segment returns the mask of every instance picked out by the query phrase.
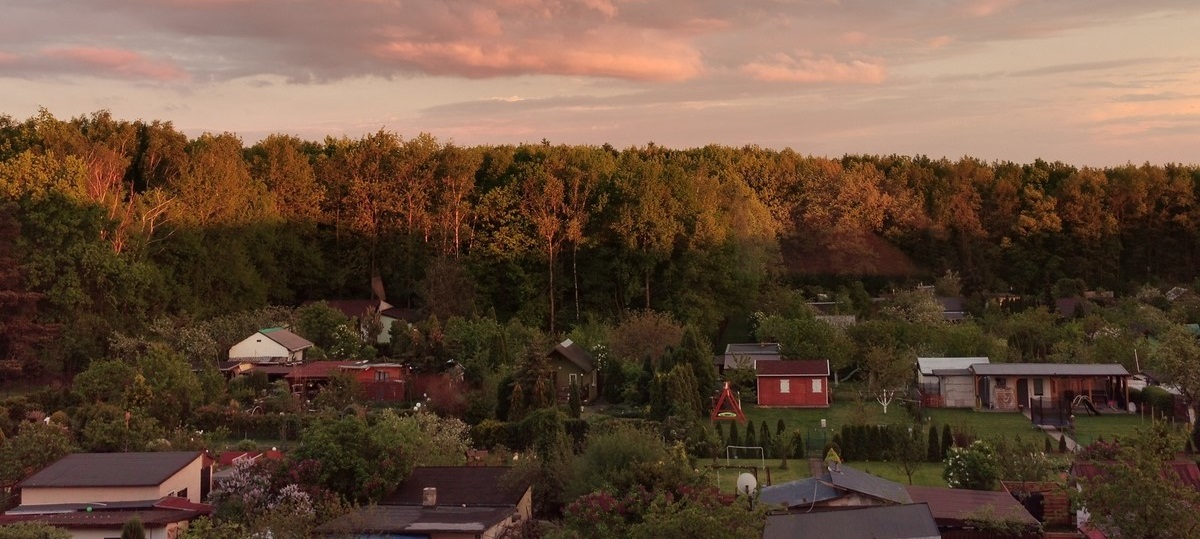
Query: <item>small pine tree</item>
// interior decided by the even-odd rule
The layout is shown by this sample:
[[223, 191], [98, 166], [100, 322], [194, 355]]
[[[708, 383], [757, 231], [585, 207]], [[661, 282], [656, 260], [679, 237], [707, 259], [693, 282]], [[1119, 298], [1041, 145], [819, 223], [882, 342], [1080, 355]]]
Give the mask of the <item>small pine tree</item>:
[[741, 445], [740, 440], [738, 424], [737, 422], [732, 422], [730, 428], [729, 436], [728, 438], [727, 445], [732, 446], [736, 446]]
[[755, 427], [753, 421], [748, 421], [746, 427], [746, 431], [745, 436], [744, 445], [749, 447], [753, 447], [758, 445], [757, 437]]
[[577, 419], [581, 417], [582, 402], [580, 394], [580, 389], [576, 380], [572, 379], [569, 384], [568, 391], [568, 415], [572, 418]]
[[778, 437], [783, 436], [786, 431], [785, 423], [783, 419], [779, 418], [777, 421], [776, 426], [775, 436]]
[[760, 425], [759, 437], [758, 439], [759, 443], [764, 449], [765, 457], [770, 458], [774, 457], [774, 445], [769, 427], [765, 419]]
[[142, 522], [139, 517], [135, 515], [128, 520], [124, 525], [120, 537], [122, 539], [146, 539], [146, 533]]
[[1058, 447], [1059, 453], [1065, 454], [1068, 449], [1066, 438], [1066, 436], [1060, 436], [1058, 442]]
[[944, 459], [949, 454], [949, 450], [954, 444], [953, 434], [949, 424], [944, 424], [942, 431], [941, 447], [942, 449], [941, 453]]
[[1044, 438], [1044, 453], [1048, 455], [1053, 453], [1053, 448], [1049, 437], [1048, 436]]
[[807, 449], [804, 435], [799, 429], [793, 432], [791, 448], [792, 452], [792, 457], [798, 459], [807, 458]]
[[940, 440], [938, 434], [938, 430], [935, 425], [930, 425], [928, 433], [928, 439], [926, 460], [929, 462], [939, 462], [942, 460]]

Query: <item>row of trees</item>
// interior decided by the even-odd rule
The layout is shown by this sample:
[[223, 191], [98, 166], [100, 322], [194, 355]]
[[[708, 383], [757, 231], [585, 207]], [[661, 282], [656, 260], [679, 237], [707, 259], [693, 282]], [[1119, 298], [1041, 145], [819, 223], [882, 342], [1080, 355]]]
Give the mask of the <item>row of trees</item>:
[[[407, 139], [390, 132], [316, 142], [275, 134], [247, 148], [233, 133], [186, 137], [168, 122], [120, 120], [103, 111], [62, 121], [45, 111], [24, 121], [0, 116], [0, 195], [16, 220], [0, 228], [4, 302], [37, 300], [41, 314], [6, 320], [6, 327], [31, 319], [62, 326], [53, 355], [72, 372], [104, 352], [108, 331], [139, 332], [160, 315], [198, 319], [270, 304], [294, 304], [307, 299], [365, 296], [372, 276], [378, 276], [393, 304], [420, 306], [443, 319], [493, 308], [501, 321], [513, 317], [553, 333], [585, 322], [589, 313], [610, 320], [635, 307], [668, 312], [710, 334], [730, 315], [750, 310], [762, 288], [780, 275], [863, 274], [901, 278], [959, 269], [967, 291], [995, 290], [1044, 293], [1063, 276], [1119, 291], [1148, 280], [1190, 281], [1197, 272], [1197, 168], [1181, 166], [1132, 165], [1100, 170], [1039, 161], [1023, 164], [905, 157], [855, 156], [831, 159], [752, 147], [673, 150], [651, 144], [623, 149], [542, 144], [464, 148], [423, 134]], [[28, 353], [29, 344], [4, 331], [5, 358]]]

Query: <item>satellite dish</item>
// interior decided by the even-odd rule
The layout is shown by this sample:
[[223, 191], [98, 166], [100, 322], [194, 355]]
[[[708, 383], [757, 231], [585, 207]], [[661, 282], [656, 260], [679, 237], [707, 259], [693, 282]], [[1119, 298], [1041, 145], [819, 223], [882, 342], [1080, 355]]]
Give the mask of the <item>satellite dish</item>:
[[751, 497], [757, 488], [757, 478], [752, 474], [747, 472], [739, 475], [736, 483], [736, 487], [739, 494], [745, 494]]

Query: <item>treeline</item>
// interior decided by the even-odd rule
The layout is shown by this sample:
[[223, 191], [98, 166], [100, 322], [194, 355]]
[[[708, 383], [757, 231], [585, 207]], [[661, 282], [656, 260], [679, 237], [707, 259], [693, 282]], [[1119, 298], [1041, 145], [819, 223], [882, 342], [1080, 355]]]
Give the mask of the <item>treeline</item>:
[[[25, 324], [53, 325], [63, 364], [80, 366], [103, 353], [112, 330], [135, 334], [161, 316], [198, 320], [271, 304], [294, 305], [306, 300], [369, 296], [373, 276], [386, 287], [387, 301], [442, 318], [489, 311], [558, 333], [593, 317], [612, 320], [633, 309], [664, 310], [712, 335], [724, 319], [756, 309], [779, 283], [789, 286], [866, 278], [874, 289], [955, 270], [968, 293], [991, 291], [1044, 294], [1063, 278], [1081, 279], [1090, 286], [1126, 292], [1146, 282], [1189, 282], [1195, 278], [1200, 246], [1199, 168], [1193, 166], [1141, 164], [1096, 170], [1040, 161], [1024, 164], [893, 156], [811, 157], [788, 150], [711, 146], [681, 151], [649, 145], [629, 148], [552, 145], [461, 147], [424, 134], [407, 139], [389, 131], [317, 142], [275, 134], [249, 147], [229, 132], [188, 138], [168, 122], [120, 120], [103, 111], [65, 121], [45, 111], [24, 121], [0, 116], [0, 265], [5, 304], [19, 306]], [[33, 348], [36, 338], [4, 333], [2, 357]]]

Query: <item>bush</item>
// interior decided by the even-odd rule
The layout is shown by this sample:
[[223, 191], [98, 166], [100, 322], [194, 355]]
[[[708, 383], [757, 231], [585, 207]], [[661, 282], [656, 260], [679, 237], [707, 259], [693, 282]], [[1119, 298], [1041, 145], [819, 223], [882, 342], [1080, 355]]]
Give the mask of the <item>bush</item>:
[[998, 475], [992, 447], [988, 443], [981, 440], [977, 440], [967, 447], [952, 447], [946, 457], [946, 465], [942, 475], [949, 487], [954, 488], [977, 490], [991, 490], [997, 481]]
[[1148, 386], [1141, 393], [1141, 398], [1144, 406], [1150, 407], [1151, 411], [1156, 417], [1160, 417], [1164, 416], [1169, 417], [1173, 415], [1175, 399], [1174, 395], [1165, 390], [1160, 387], [1154, 386]]
[[470, 432], [472, 442], [474, 447], [479, 448], [490, 449], [498, 445], [507, 444], [508, 438], [507, 434], [509, 425], [505, 422], [489, 419], [481, 422], [471, 427]]

